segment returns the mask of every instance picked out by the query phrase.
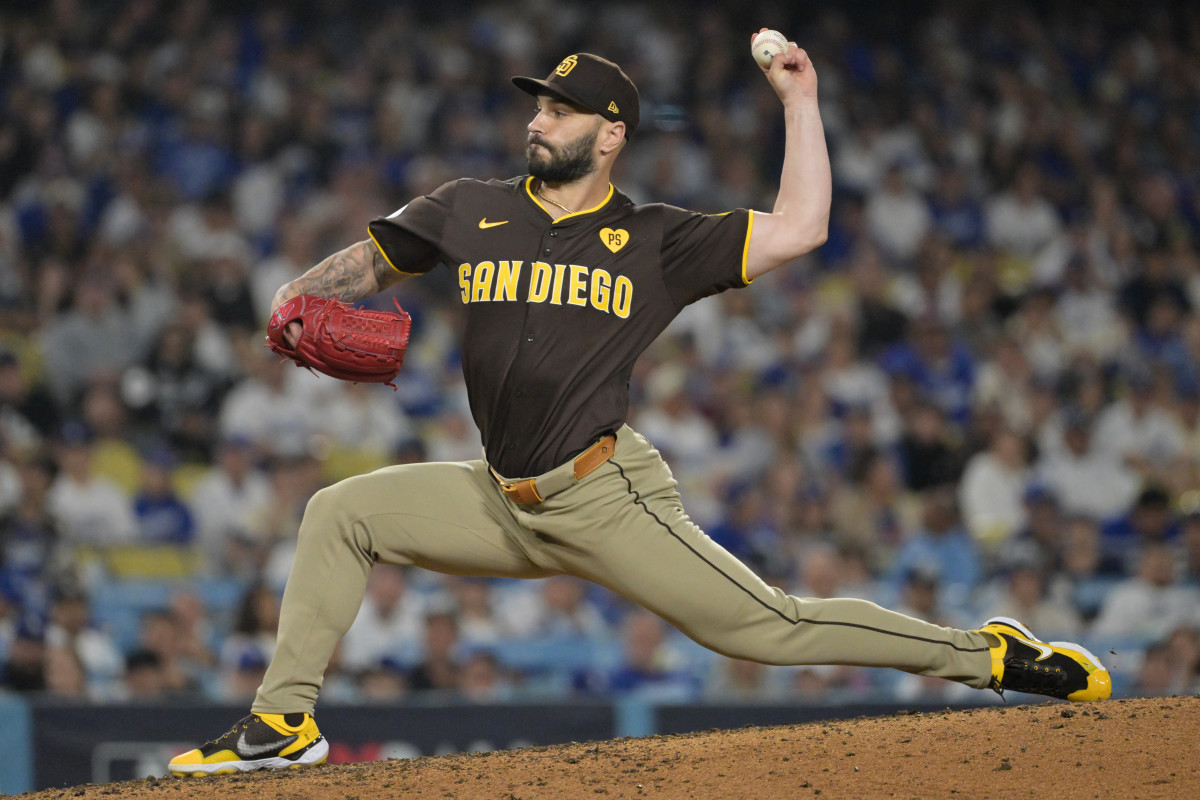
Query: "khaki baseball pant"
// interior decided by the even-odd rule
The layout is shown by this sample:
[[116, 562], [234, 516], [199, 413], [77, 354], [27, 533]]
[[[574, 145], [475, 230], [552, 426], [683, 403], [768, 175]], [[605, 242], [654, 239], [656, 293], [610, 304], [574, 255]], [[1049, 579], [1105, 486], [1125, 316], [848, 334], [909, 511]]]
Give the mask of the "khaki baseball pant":
[[[976, 688], [987, 688], [991, 672], [989, 646], [983, 634], [940, 627], [855, 599], [801, 599], [767, 585], [748, 568], [705, 535], [686, 515], [668, 466], [644, 438], [625, 425], [618, 433], [614, 456], [581, 480], [531, 506], [518, 506], [503, 496], [484, 461], [394, 466], [345, 480], [318, 492], [309, 502], [299, 533], [295, 561], [283, 596], [277, 648], [252, 708], [258, 713], [312, 712], [329, 659], [360, 609], [370, 568], [376, 562], [410, 565], [456, 575], [533, 578], [565, 573], [591, 580], [654, 612], [705, 647], [731, 657], [779, 665], [841, 664], [892, 668], [959, 681]], [[565, 464], [538, 485], [559, 483]]]

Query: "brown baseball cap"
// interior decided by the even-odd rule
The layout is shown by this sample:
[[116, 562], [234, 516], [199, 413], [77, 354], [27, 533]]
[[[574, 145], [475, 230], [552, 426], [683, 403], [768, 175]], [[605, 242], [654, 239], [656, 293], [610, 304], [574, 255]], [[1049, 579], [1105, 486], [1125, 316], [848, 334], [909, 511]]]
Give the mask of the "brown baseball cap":
[[561, 97], [593, 112], [610, 121], [621, 121], [626, 124], [626, 138], [632, 135], [640, 120], [640, 102], [637, 88], [621, 68], [611, 61], [589, 53], [580, 53], [566, 57], [545, 80], [519, 76], [512, 78], [512, 82], [521, 90], [533, 96], [547, 92]]

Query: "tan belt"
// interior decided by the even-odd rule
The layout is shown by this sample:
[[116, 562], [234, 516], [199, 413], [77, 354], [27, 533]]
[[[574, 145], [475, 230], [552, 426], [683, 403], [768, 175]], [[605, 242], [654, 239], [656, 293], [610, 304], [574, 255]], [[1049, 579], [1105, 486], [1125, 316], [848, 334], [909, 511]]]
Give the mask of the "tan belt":
[[574, 481], [580, 480], [611, 458], [615, 451], [616, 437], [610, 434], [601, 439], [579, 455], [568, 465], [563, 465], [541, 476], [517, 481], [510, 481], [502, 477], [489, 464], [489, 469], [506, 497], [518, 505], [533, 505], [541, 502], [546, 498], [566, 488]]

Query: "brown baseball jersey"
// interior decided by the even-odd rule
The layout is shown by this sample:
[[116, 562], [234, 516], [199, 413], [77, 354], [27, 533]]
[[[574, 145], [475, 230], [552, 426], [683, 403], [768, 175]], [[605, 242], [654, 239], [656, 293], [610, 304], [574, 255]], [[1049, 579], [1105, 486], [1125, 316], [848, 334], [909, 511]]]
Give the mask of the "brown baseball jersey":
[[746, 285], [745, 263], [753, 217], [743, 209], [720, 215], [705, 215], [662, 204], [638, 205], [612, 187], [601, 205], [554, 219], [533, 192], [533, 178], [524, 176], [504, 181], [457, 180], [369, 224], [370, 235], [393, 268], [405, 273], [424, 273], [443, 263], [455, 271], [466, 313], [462, 364], [473, 416], [481, 432], [488, 461], [501, 474], [512, 477], [538, 475], [574, 457], [603, 436], [616, 431], [627, 420], [629, 379], [636, 359], [686, 305], [715, 292]]

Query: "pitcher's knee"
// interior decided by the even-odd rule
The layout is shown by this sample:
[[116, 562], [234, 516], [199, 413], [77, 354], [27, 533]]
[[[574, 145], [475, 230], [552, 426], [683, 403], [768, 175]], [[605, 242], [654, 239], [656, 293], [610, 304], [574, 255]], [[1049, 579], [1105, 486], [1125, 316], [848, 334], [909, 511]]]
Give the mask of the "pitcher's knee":
[[320, 489], [308, 500], [299, 531], [300, 538], [326, 537], [343, 539], [349, 541], [353, 536], [352, 509], [345, 496], [343, 482]]

